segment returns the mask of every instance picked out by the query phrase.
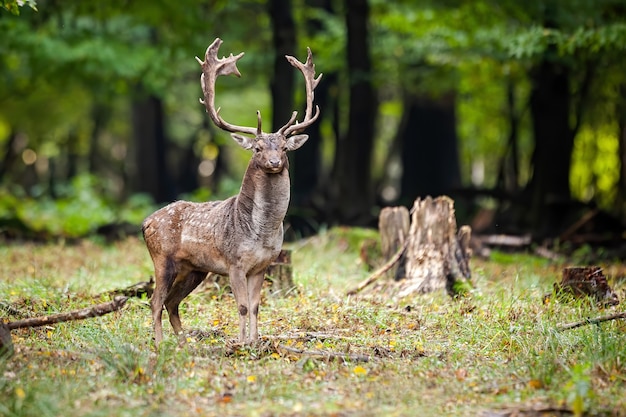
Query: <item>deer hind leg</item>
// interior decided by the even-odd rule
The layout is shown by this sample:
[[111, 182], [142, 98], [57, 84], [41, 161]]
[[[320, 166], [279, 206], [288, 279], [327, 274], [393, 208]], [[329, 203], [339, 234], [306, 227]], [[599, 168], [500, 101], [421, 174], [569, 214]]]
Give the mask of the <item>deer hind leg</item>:
[[249, 309], [248, 288], [247, 290], [246, 276], [244, 271], [238, 268], [231, 268], [229, 273], [231, 288], [234, 295], [238, 310], [239, 316], [239, 342], [244, 343], [246, 342], [246, 328], [248, 319]]
[[162, 332], [162, 313], [165, 300], [174, 280], [175, 272], [173, 263], [166, 259], [163, 262], [155, 261], [155, 288], [151, 300], [151, 307], [153, 322], [154, 338], [157, 349], [163, 337]]
[[188, 295], [206, 278], [207, 272], [193, 271], [186, 275], [178, 274], [169, 292], [168, 293], [164, 303], [169, 315], [169, 320], [175, 333], [180, 337], [181, 341], [184, 341], [182, 325], [179, 315], [179, 303]]
[[248, 278], [247, 285], [248, 297], [250, 309], [250, 325], [249, 342], [253, 343], [258, 340], [258, 319], [261, 294], [261, 290], [264, 282], [265, 270], [260, 273], [252, 275]]

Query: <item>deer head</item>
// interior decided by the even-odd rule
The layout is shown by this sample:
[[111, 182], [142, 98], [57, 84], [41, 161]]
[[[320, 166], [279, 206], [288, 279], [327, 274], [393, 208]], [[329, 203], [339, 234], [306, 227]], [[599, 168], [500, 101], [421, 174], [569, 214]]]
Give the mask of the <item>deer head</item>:
[[[196, 57], [202, 68], [201, 82], [204, 98], [199, 101], [205, 105], [207, 111], [216, 126], [231, 133], [232, 138], [244, 149], [251, 149], [255, 152], [251, 162], [267, 173], [278, 173], [288, 166], [286, 152], [298, 149], [307, 141], [309, 135], [297, 134], [315, 122], [319, 115], [319, 107], [315, 105], [315, 113], [313, 113], [314, 90], [321, 79], [322, 73], [315, 79], [315, 66], [312, 61], [311, 49], [307, 48], [308, 55], [305, 63], [300, 62], [292, 56], [285, 56], [291, 65], [299, 69], [304, 74], [306, 89], [306, 109], [304, 118], [302, 122], [296, 121], [297, 111], [293, 112], [289, 121], [276, 132], [272, 133], [263, 133], [261, 113], [257, 110], [257, 128], [247, 127], [231, 124], [223, 120], [219, 114], [220, 108], [215, 109], [215, 83], [218, 76], [234, 74], [239, 78], [241, 75], [236, 65], [237, 61], [244, 56], [243, 52], [235, 56], [231, 53], [229, 57], [217, 58], [218, 50], [223, 41], [217, 37], [212, 44], [207, 48], [204, 61]], [[242, 134], [254, 135], [254, 137], [243, 136]]]

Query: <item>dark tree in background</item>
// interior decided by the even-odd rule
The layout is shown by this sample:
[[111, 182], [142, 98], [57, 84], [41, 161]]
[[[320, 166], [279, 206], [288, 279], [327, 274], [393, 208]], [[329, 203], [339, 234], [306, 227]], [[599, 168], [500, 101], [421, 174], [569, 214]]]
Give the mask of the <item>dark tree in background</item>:
[[[293, 18], [291, 0], [268, 0], [268, 13], [271, 21], [272, 43], [274, 51], [274, 59], [270, 82], [270, 87], [272, 99], [272, 131], [276, 131], [288, 121], [294, 108], [294, 69], [285, 58], [285, 55], [296, 55], [296, 47], [297, 43], [295, 25]], [[268, 126], [264, 129], [269, 131]]]
[[532, 117], [535, 147], [532, 159], [533, 174], [528, 186], [531, 204], [530, 209], [530, 223], [536, 232], [545, 233], [544, 229], [553, 225], [559, 213], [559, 206], [570, 201], [570, 186], [569, 179], [574, 133], [570, 127], [570, 103], [571, 103], [569, 70], [566, 65], [546, 58], [531, 73], [532, 89], [530, 100], [530, 109]]
[[[321, 113], [316, 123], [307, 128], [306, 133], [309, 137], [307, 143], [301, 148], [290, 156], [293, 166], [291, 167], [293, 192], [289, 212], [287, 218], [294, 232], [300, 235], [306, 235], [315, 232], [320, 223], [326, 221], [326, 209], [327, 203], [319, 188], [324, 180], [322, 169], [322, 131], [321, 127], [324, 120], [330, 120], [331, 124], [335, 125], [335, 115], [336, 101], [330, 94], [331, 89], [337, 90], [337, 76], [326, 69], [319, 70], [319, 64], [316, 68], [319, 73], [323, 73], [323, 78], [315, 91], [315, 102], [320, 108]], [[311, 14], [306, 17], [305, 26], [308, 36], [314, 36], [322, 31], [324, 26], [320, 16], [316, 14]], [[309, 9], [322, 11], [329, 14], [334, 14], [331, 0], [307, 0], [306, 4]], [[319, 51], [313, 51], [314, 56]]]
[[407, 92], [404, 101], [404, 111], [401, 135], [402, 143], [401, 157], [403, 173], [401, 178], [399, 203], [410, 207], [417, 197], [449, 195], [461, 185], [456, 130], [456, 118], [455, 111], [456, 105], [454, 92], [435, 97], [424, 94], [417, 95]]
[[167, 146], [165, 132], [163, 110], [163, 104], [160, 98], [147, 94], [141, 94], [132, 100], [132, 121], [134, 144], [133, 154], [135, 161], [135, 171], [131, 175], [134, 191], [147, 193], [152, 196], [155, 201], [160, 203], [173, 201], [176, 196], [173, 185], [173, 181], [169, 173], [166, 161], [166, 150]]
[[372, 67], [369, 46], [369, 5], [367, 0], [345, 0], [345, 17], [347, 33], [347, 64], [349, 92], [348, 126], [346, 135], [338, 138], [332, 180], [336, 187], [335, 205], [336, 221], [346, 224], [365, 224], [371, 222], [371, 210], [374, 196], [371, 179], [371, 164], [377, 108], [377, 98], [372, 82]]

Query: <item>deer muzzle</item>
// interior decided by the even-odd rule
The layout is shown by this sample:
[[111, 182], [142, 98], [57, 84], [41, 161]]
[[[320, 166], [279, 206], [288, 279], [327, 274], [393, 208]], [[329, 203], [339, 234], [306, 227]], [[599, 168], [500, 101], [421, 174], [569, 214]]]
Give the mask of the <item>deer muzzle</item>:
[[283, 170], [283, 164], [282, 159], [277, 157], [272, 157], [274, 158], [269, 158], [267, 159], [265, 165], [266, 172], [277, 173]]

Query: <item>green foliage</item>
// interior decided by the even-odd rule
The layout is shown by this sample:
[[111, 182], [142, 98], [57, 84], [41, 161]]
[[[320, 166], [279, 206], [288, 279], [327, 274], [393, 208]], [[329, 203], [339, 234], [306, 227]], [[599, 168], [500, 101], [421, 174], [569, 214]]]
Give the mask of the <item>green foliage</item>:
[[[39, 3], [40, 12], [33, 11], [36, 2], [4, 0], [1, 7], [21, 16], [0, 15], [0, 145], [4, 148], [11, 133], [25, 133], [29, 148], [62, 166], [71, 146], [83, 162], [94, 145], [106, 148], [103, 165], [115, 160], [119, 182], [127, 179], [120, 173], [131, 163], [130, 152], [111, 156], [112, 149], [131, 149], [132, 131], [128, 104], [137, 94], [153, 94], [164, 99], [168, 141], [176, 148], [189, 148], [191, 143], [231, 143], [225, 134], [206, 134], [205, 115], [195, 98], [199, 95], [198, 67], [192, 56], [201, 56], [209, 42], [217, 35], [226, 40], [223, 53], [246, 51], [246, 57], [240, 61], [242, 79], [223, 79], [218, 84], [218, 101], [225, 119], [253, 126], [255, 109], [261, 109], [265, 120], [269, 120], [271, 103], [267, 87], [273, 57], [266, 0], [216, 1], [186, 0], [176, 3], [161, 0], [149, 3], [64, 1]], [[572, 89], [577, 91], [580, 77], [590, 63], [594, 64], [595, 79], [583, 122], [586, 127], [577, 138], [571, 180], [575, 197], [595, 200], [609, 208], [616, 198], [616, 133], [608, 132], [616, 126], [616, 87], [624, 83], [623, 58], [626, 47], [626, 26], [620, 0], [492, 1], [443, 1], [371, 0], [370, 41], [374, 73], [358, 75], [373, 81], [383, 102], [374, 157], [375, 174], [381, 178], [386, 171], [387, 156], [402, 114], [402, 95], [408, 91], [437, 96], [455, 90], [463, 179], [468, 184], [475, 169], [484, 168], [484, 178], [475, 185], [494, 186], [506, 147], [510, 126], [506, 87], [512, 82], [516, 99], [514, 112], [519, 118], [520, 186], [529, 179], [532, 148], [532, 127], [528, 112], [528, 70], [545, 56], [566, 63], [574, 73]], [[298, 56], [307, 45], [313, 49], [318, 72], [339, 74], [340, 89], [330, 94], [339, 99], [337, 126], [345, 132], [346, 28], [341, 3], [333, 3], [331, 12], [302, 1], [293, 3], [298, 35]], [[325, 167], [330, 171], [335, 134], [328, 119], [323, 121]], [[110, 113], [100, 130], [99, 145], [91, 138], [96, 128], [94, 118], [103, 113]], [[236, 154], [226, 164], [239, 165], [248, 155]], [[223, 182], [225, 195], [236, 189], [235, 183]], [[598, 152], [586, 152], [594, 138], [598, 138]], [[48, 175], [60, 175], [49, 170], [40, 178], [43, 183]], [[231, 171], [237, 182], [239, 166]], [[19, 178], [20, 170], [16, 167], [12, 175]], [[320, 28], [310, 29], [312, 19]], [[203, 146], [195, 146], [197, 156]], [[71, 210], [57, 206], [59, 212]]]
[[46, 196], [38, 198], [23, 196], [17, 197], [5, 188], [0, 194], [0, 219], [7, 221], [15, 218], [30, 230], [45, 236], [72, 237], [79, 237], [91, 234], [100, 226], [117, 222], [127, 222], [138, 225], [154, 209], [153, 202], [145, 196], [141, 195], [134, 196], [121, 205], [115, 203], [107, 199], [102, 191], [103, 185], [95, 177], [88, 175], [82, 175], [75, 178], [68, 184], [58, 187], [56, 199]]
[[610, 207], [611, 202], [615, 199], [618, 186], [620, 167], [618, 129], [612, 122], [595, 129], [584, 128], [579, 134], [573, 151], [571, 173], [570, 173], [573, 195], [582, 201], [596, 201], [600, 206]]
[[27, 6], [36, 11], [37, 9], [36, 4], [37, 4], [36, 0], [2, 0], [1, 4], [0, 4], [2, 8], [6, 10], [15, 15], [19, 15], [21, 7]]

